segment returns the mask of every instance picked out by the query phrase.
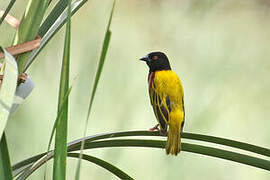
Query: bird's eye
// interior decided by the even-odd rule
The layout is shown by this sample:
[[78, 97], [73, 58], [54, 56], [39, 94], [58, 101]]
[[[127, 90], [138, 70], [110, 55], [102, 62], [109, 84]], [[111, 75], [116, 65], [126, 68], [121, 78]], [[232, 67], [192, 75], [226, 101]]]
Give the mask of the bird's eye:
[[158, 56], [153, 56], [152, 59], [154, 60], [158, 60]]

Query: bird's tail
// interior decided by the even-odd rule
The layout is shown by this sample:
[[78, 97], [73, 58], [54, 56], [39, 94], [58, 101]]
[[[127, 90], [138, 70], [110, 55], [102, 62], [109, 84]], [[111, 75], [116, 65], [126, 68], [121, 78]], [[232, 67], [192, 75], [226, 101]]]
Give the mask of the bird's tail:
[[181, 150], [181, 142], [180, 131], [181, 127], [180, 127], [182, 122], [180, 117], [178, 113], [172, 113], [171, 111], [170, 116], [169, 129], [168, 134], [166, 146], [166, 153], [168, 154], [177, 155]]

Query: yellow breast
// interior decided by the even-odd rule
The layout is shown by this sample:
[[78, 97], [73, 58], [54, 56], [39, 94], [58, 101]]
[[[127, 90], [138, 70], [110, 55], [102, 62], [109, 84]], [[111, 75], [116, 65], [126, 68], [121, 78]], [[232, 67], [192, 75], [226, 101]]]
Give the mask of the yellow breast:
[[164, 70], [162, 71], [156, 71], [155, 73], [154, 82], [155, 90], [157, 93], [161, 98], [162, 99], [166, 99], [166, 98], [168, 95], [172, 106], [172, 107], [179, 108], [179, 106], [182, 107], [182, 100], [184, 95], [182, 86], [181, 82], [179, 78], [173, 71], [169, 70]]

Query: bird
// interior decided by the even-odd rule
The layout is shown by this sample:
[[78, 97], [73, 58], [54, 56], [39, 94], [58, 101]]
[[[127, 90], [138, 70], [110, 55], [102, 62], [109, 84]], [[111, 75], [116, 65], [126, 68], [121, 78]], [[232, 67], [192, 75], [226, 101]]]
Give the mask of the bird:
[[157, 125], [150, 129], [151, 131], [155, 130], [159, 130], [162, 135], [167, 135], [167, 139], [165, 148], [166, 150], [166, 154], [177, 155], [181, 152], [181, 134], [182, 134], [185, 121], [184, 94], [183, 87], [180, 79], [176, 73], [172, 71], [168, 57], [162, 52], [156, 51], [158, 52], [151, 52], [145, 56], [139, 59], [142, 61], [145, 61], [149, 68], [148, 79], [148, 86], [150, 101], [156, 118], [158, 122]]

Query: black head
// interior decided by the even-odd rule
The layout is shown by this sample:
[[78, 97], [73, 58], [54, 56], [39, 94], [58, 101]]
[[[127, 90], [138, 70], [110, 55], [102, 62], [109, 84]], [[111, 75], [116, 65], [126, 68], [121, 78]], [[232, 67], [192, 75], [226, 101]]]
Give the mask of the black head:
[[152, 52], [147, 55], [139, 59], [146, 62], [149, 67], [151, 73], [152, 72], [153, 72], [161, 70], [171, 70], [170, 64], [168, 59], [166, 55], [164, 53], [160, 52]]

